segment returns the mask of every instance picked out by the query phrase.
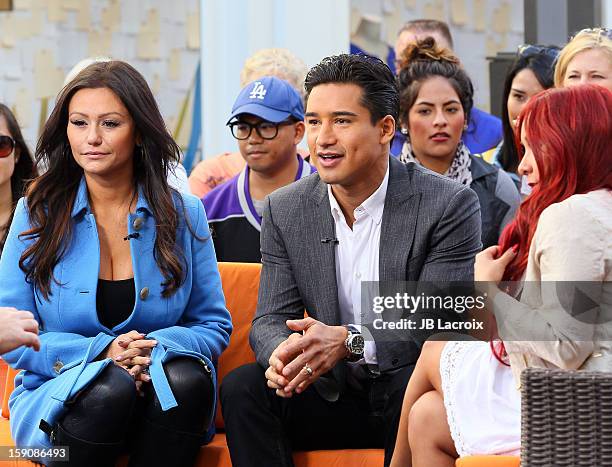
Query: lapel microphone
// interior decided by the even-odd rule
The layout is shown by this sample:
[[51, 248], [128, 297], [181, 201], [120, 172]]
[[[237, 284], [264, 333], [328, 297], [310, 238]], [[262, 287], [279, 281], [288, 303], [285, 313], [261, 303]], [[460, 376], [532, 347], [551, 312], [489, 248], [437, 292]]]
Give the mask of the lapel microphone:
[[339, 240], [336, 238], [330, 238], [326, 237], [321, 239], [321, 243], [326, 244], [333, 244], [331, 245], [339, 244]]
[[129, 234], [127, 236], [123, 238], [126, 241], [130, 240], [130, 239], [134, 238], [136, 239], [140, 237], [140, 234], [137, 232]]

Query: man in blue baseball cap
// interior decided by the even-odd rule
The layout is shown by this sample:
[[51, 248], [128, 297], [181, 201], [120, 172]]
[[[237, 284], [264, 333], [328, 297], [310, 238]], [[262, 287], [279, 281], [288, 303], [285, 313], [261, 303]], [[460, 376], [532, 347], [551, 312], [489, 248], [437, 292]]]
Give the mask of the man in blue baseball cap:
[[261, 217], [266, 196], [277, 189], [313, 173], [314, 169], [297, 154], [297, 146], [304, 136], [304, 110], [300, 94], [287, 82], [275, 77], [266, 76], [248, 84], [242, 89], [235, 102], [227, 124], [238, 143], [239, 150], [247, 165], [238, 175], [212, 190], [202, 200], [204, 204], [212, 234], [218, 261], [243, 262], [261, 262], [260, 243]]

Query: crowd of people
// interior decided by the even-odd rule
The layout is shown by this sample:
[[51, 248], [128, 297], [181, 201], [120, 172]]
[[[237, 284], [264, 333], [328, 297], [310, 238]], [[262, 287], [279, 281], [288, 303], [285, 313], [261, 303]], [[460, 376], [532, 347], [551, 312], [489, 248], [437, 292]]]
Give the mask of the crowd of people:
[[[395, 71], [377, 58], [361, 54], [328, 56], [310, 70], [288, 50], [266, 49], [248, 59], [241, 76], [242, 88], [232, 107], [223, 113], [239, 149], [203, 161], [181, 182], [181, 151], [167, 130], [148, 83], [129, 63], [100, 57], [83, 63], [67, 78], [32, 156], [11, 110], [0, 103], [0, 356], [19, 372], [9, 401], [11, 433], [18, 446], [70, 446], [69, 463], [37, 458], [46, 465], [111, 466], [122, 453], [130, 453], [130, 465], [193, 465], [200, 446], [211, 439], [218, 393], [232, 462], [236, 466], [291, 466], [294, 449], [384, 448], [385, 466], [452, 466], [458, 457], [479, 454], [520, 454], [520, 372], [528, 367], [610, 371], [612, 367], [612, 321], [569, 316], [545, 285], [580, 281], [594, 284], [599, 312], [610, 318], [612, 303], [612, 35], [608, 28], [578, 31], [565, 45], [521, 45], [503, 84], [501, 120], [475, 108], [470, 75], [455, 54], [448, 26], [436, 20], [408, 22], [397, 35]], [[474, 283], [498, 325], [482, 340], [408, 328], [385, 335], [369, 323], [364, 283]], [[258, 362], [233, 369], [217, 390], [216, 365], [233, 332], [217, 266], [217, 261], [262, 263], [259, 297], [249, 339]], [[308, 151], [297, 148], [304, 137]]]

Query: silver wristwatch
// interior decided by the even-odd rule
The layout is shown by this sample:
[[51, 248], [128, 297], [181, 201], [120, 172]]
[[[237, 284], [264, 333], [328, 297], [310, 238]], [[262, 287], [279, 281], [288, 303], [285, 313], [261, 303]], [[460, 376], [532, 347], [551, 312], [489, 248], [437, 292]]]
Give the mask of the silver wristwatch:
[[345, 346], [349, 353], [348, 357], [346, 359], [350, 362], [356, 362], [364, 357], [364, 353], [365, 341], [363, 336], [360, 332], [356, 331], [349, 326], [345, 326], [348, 332], [348, 335], [345, 341]]

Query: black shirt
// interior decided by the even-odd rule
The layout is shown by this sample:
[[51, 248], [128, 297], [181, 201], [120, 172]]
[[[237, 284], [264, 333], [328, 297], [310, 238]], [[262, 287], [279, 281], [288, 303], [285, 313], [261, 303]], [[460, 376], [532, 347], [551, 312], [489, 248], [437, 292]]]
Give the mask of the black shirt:
[[134, 278], [129, 279], [114, 281], [99, 279], [97, 288], [96, 303], [97, 312], [100, 323], [110, 329], [124, 321], [130, 316], [133, 310], [135, 302], [135, 289]]

